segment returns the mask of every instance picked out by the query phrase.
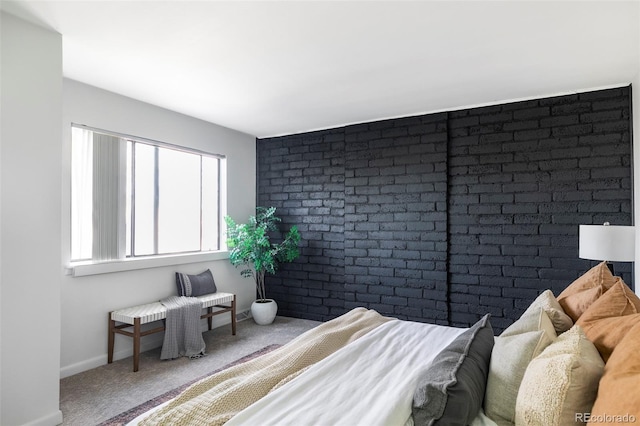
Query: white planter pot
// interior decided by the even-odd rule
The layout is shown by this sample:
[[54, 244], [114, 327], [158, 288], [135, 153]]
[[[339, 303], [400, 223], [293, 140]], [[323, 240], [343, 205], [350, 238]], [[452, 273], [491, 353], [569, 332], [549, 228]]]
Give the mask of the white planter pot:
[[274, 320], [276, 316], [278, 307], [276, 302], [272, 299], [264, 299], [264, 301], [254, 301], [251, 306], [251, 313], [254, 320], [257, 324], [262, 325], [266, 325], [271, 324]]

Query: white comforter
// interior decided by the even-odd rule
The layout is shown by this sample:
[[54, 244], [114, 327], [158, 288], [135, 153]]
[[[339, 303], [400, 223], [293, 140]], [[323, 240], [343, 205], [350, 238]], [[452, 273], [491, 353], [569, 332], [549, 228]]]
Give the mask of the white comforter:
[[412, 399], [418, 377], [430, 364], [438, 353], [466, 329], [395, 320], [380, 326], [359, 339], [312, 366], [292, 381], [269, 394], [233, 417], [227, 425], [386, 425], [403, 425], [412, 423], [411, 414]]

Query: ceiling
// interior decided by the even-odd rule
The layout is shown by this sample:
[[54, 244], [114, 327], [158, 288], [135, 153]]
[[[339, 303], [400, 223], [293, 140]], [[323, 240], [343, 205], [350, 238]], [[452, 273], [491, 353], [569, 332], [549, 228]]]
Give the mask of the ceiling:
[[63, 34], [63, 70], [65, 77], [260, 137], [289, 134], [361, 122], [538, 97], [557, 95], [598, 88], [627, 85], [640, 69], [640, 2], [522, 1], [169, 1], [1, 1], [2, 9]]

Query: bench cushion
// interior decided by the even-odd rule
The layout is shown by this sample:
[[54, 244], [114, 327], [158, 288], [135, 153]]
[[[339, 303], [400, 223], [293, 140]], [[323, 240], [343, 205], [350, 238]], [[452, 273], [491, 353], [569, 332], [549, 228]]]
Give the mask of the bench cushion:
[[[111, 314], [111, 320], [133, 325], [135, 318], [140, 318], [140, 323], [142, 324], [165, 319], [167, 310], [166, 307], [159, 302], [135, 306], [114, 311]], [[206, 308], [221, 304], [232, 303], [234, 298], [232, 293], [217, 292], [196, 297], [202, 302], [202, 308]]]

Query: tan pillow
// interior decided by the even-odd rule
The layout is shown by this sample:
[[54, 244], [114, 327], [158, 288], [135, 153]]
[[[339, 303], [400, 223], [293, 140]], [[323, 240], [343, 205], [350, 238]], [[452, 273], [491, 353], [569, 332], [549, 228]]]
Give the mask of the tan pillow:
[[587, 309], [577, 322], [584, 330], [586, 335], [595, 344], [605, 363], [616, 346], [633, 326], [640, 321], [640, 300], [622, 280], [618, 279], [615, 285], [613, 286]]
[[583, 312], [616, 282], [616, 277], [613, 276], [605, 262], [602, 262], [591, 269], [577, 279], [564, 290], [557, 298], [565, 313], [571, 317], [574, 322], [581, 316]]
[[569, 330], [573, 325], [573, 320], [566, 314], [561, 306], [556, 299], [551, 290], [546, 290], [538, 296], [527, 309], [525, 313], [538, 308], [543, 308], [549, 317], [554, 326], [556, 333], [559, 334]]
[[590, 412], [598, 390], [598, 383], [603, 373], [604, 363], [593, 343], [589, 341], [579, 326], [575, 326], [560, 336], [537, 357], [533, 359], [527, 368], [518, 392], [516, 407], [516, 426], [560, 426], [586, 423], [583, 421], [576, 421], [576, 413], [586, 413]]
[[544, 309], [538, 308], [526, 313], [499, 336], [495, 338], [495, 342], [490, 363], [485, 394], [484, 407], [486, 415], [499, 425], [513, 425], [515, 420], [515, 412], [517, 393], [528, 363], [556, 339], [556, 335], [554, 327]]
[[606, 365], [604, 371], [604, 375], [599, 384], [599, 388], [596, 400], [591, 412], [594, 423], [603, 424], [602, 419], [606, 416], [621, 416], [616, 424], [632, 423], [629, 417], [634, 417], [636, 422], [640, 421], [640, 393], [638, 389], [640, 382], [640, 324], [635, 324], [616, 347]]

